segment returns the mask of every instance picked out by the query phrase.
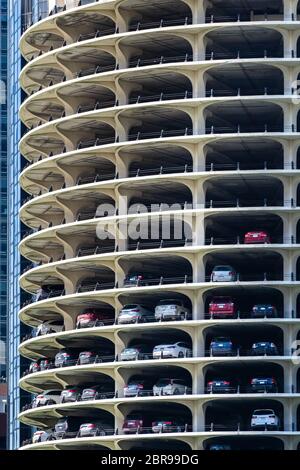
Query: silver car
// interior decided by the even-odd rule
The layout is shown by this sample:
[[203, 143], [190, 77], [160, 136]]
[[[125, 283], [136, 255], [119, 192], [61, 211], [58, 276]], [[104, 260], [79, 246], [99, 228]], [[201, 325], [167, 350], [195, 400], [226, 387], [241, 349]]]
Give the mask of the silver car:
[[45, 431], [47, 430], [38, 430], [33, 434], [32, 439], [32, 443], [44, 442], [48, 440], [52, 434], [52, 432], [51, 430]]
[[148, 306], [137, 304], [126, 304], [119, 313], [118, 318], [118, 324], [126, 324], [137, 323], [150, 322], [155, 320], [153, 311], [150, 310]]
[[180, 379], [161, 378], [163, 379], [159, 379], [157, 383], [153, 386], [153, 394], [154, 396], [161, 395], [179, 395], [186, 394], [188, 389], [188, 388], [185, 381]]
[[177, 343], [169, 344], [163, 344], [155, 346], [153, 350], [153, 359], [166, 358], [176, 358], [191, 357], [192, 355], [192, 350], [188, 344], [189, 343], [181, 342], [175, 342]]
[[135, 345], [135, 346], [124, 348], [120, 355], [120, 360], [123, 361], [128, 361], [137, 360], [148, 359], [152, 358], [152, 352], [150, 352], [150, 348], [145, 345]]
[[155, 320], [183, 320], [191, 318], [191, 313], [189, 309], [185, 306], [183, 301], [179, 299], [164, 299], [166, 300], [161, 300], [155, 308]]
[[215, 266], [212, 271], [211, 276], [211, 281], [214, 282], [232, 282], [236, 281], [237, 277], [236, 271], [231, 266], [227, 265], [222, 265], [218, 266]]
[[49, 390], [45, 392], [40, 394], [35, 397], [32, 403], [32, 408], [60, 403], [61, 390]]
[[39, 336], [47, 334], [54, 333], [62, 332], [64, 329], [64, 325], [63, 320], [51, 320], [41, 323], [36, 329], [36, 336]]

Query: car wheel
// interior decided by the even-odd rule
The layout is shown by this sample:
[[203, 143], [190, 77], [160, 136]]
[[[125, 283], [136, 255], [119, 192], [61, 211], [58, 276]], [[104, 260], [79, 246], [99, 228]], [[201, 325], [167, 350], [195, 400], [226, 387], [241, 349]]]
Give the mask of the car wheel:
[[184, 356], [184, 354], [181, 350], [178, 354], [178, 358], [183, 358]]
[[98, 429], [98, 434], [97, 435], [101, 436], [105, 436], [106, 434], [107, 433], [103, 430], [99, 431]]
[[179, 395], [180, 393], [179, 389], [175, 388], [177, 389], [175, 389], [173, 394], [175, 395]]
[[185, 320], [185, 315], [186, 314], [182, 313], [180, 315], [180, 320], [183, 321]]
[[64, 396], [61, 400], [61, 403], [65, 403], [65, 399]]

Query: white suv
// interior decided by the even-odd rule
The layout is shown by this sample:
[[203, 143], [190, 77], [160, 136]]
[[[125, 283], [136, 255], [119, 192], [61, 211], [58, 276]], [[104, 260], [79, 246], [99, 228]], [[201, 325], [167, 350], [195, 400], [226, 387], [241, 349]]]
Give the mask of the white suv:
[[211, 276], [211, 281], [214, 282], [232, 282], [236, 281], [237, 277], [236, 271], [230, 266], [228, 265], [221, 265], [219, 266], [215, 266], [212, 271]]
[[119, 313], [118, 318], [118, 324], [122, 324], [148, 322], [154, 322], [154, 315], [152, 311], [146, 306], [138, 304], [126, 304]]
[[55, 404], [60, 403], [60, 399], [61, 391], [57, 390], [49, 390], [45, 392], [36, 396], [33, 401], [32, 406], [34, 408], [42, 406], [51, 405]]
[[181, 320], [190, 319], [191, 315], [190, 311], [184, 304], [180, 299], [164, 299], [166, 300], [161, 300], [155, 308], [155, 320]]
[[258, 409], [253, 412], [251, 420], [251, 429], [263, 428], [264, 429], [275, 429], [277, 430], [279, 428], [280, 422], [279, 418], [272, 409]]
[[188, 388], [184, 380], [177, 379], [161, 378], [163, 379], [159, 379], [157, 383], [153, 386], [153, 392], [154, 396], [161, 395], [182, 395], [187, 393]]
[[153, 357], [154, 359], [165, 358], [176, 358], [191, 357], [192, 355], [192, 350], [188, 344], [189, 343], [181, 342], [175, 342], [177, 343], [169, 344], [163, 344], [155, 346], [153, 350]]

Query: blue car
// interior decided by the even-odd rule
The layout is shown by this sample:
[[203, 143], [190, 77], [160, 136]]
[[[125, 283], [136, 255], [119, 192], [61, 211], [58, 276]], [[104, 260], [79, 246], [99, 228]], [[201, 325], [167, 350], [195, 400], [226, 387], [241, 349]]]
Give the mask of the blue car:
[[211, 341], [209, 351], [211, 356], [230, 356], [235, 355], [236, 352], [233, 343], [230, 338], [226, 337], [216, 337]]

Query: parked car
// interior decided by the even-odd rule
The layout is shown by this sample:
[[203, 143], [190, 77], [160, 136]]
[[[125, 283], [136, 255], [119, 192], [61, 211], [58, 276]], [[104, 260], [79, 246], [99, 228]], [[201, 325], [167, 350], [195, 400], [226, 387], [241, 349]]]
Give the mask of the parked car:
[[83, 351], [79, 353], [78, 359], [78, 363], [79, 365], [92, 364], [98, 361], [99, 356], [98, 352], [89, 350], [91, 351]]
[[237, 389], [237, 388], [233, 383], [233, 382], [229, 380], [219, 379], [215, 379], [210, 381], [207, 383], [207, 393], [235, 393]]
[[55, 296], [61, 295], [64, 289], [63, 285], [57, 284], [59, 285], [45, 285], [38, 289], [36, 294], [34, 296], [36, 301], [38, 301], [46, 299], [50, 297]]
[[40, 361], [32, 361], [29, 366], [29, 373], [34, 373], [40, 371]]
[[104, 423], [100, 421], [95, 421], [90, 419], [82, 424], [81, 423], [78, 433], [78, 437], [86, 437], [101, 436], [105, 436], [108, 432], [109, 434], [109, 427]]
[[254, 393], [263, 393], [265, 392], [276, 393], [278, 392], [278, 388], [276, 379], [272, 377], [255, 377], [251, 379], [250, 384], [251, 391]]
[[260, 355], [264, 355], [273, 356], [278, 355], [278, 351], [277, 346], [272, 342], [268, 341], [265, 341], [261, 342], [254, 342], [251, 348], [251, 355], [255, 356]]
[[219, 297], [214, 297], [209, 304], [209, 315], [213, 318], [221, 318], [232, 319], [237, 317], [237, 311], [236, 306], [231, 297], [223, 296], [217, 296]]
[[32, 439], [32, 443], [34, 444], [36, 443], [48, 441], [52, 435], [52, 430], [48, 429], [50, 430], [38, 430], [33, 433]]
[[51, 368], [53, 363], [52, 362], [50, 359], [46, 359], [40, 359], [36, 361], [32, 361], [30, 364], [29, 369], [29, 373], [32, 373], [47, 370]]
[[212, 271], [211, 276], [211, 281], [214, 282], [231, 282], [236, 281], [237, 277], [236, 271], [231, 266], [227, 265], [221, 265], [219, 266], [215, 266]]
[[128, 415], [124, 421], [122, 429], [124, 434], [135, 434], [138, 432], [145, 432], [148, 430], [150, 430], [151, 422], [148, 418], [144, 417], [141, 414], [133, 412]]
[[152, 351], [148, 345], [136, 345], [130, 347], [124, 348], [120, 355], [120, 360], [123, 361], [139, 360], [146, 359], [151, 359], [152, 357]]
[[124, 287], [131, 287], [144, 286], [149, 285], [149, 282], [154, 278], [151, 274], [147, 273], [142, 274], [140, 273], [131, 273], [126, 276], [124, 280]]
[[63, 349], [56, 354], [54, 363], [56, 368], [61, 367], [69, 366], [73, 366], [76, 365], [78, 358], [78, 353], [65, 349]]
[[126, 304], [119, 313], [118, 318], [118, 324], [138, 323], [151, 322], [155, 321], [154, 313], [146, 305], [134, 304]]
[[152, 432], [155, 433], [165, 433], [180, 432], [184, 432], [186, 428], [186, 426], [183, 420], [175, 419], [168, 417], [166, 418], [157, 420], [152, 422]]
[[276, 307], [270, 304], [257, 304], [252, 307], [251, 313], [251, 317], [254, 318], [274, 318], [278, 316], [277, 310]]
[[191, 357], [192, 355], [192, 350], [188, 343], [182, 342], [175, 342], [177, 343], [169, 344], [161, 344], [154, 347], [153, 352], [153, 357], [154, 359], [165, 358], [176, 358]]
[[54, 428], [54, 432], [53, 434], [55, 439], [59, 439], [70, 438], [76, 437], [84, 418], [77, 417], [73, 416], [68, 416], [70, 417], [64, 417], [59, 419]]
[[75, 402], [76, 401], [80, 400], [81, 396], [81, 390], [80, 388], [75, 386], [70, 386], [72, 387], [67, 388], [61, 392], [61, 403]]
[[188, 390], [188, 389], [186, 381], [180, 379], [170, 378], [161, 378], [163, 379], [159, 379], [153, 387], [153, 394], [154, 396], [161, 395], [177, 395], [186, 394]]
[[50, 320], [42, 323], [36, 328], [36, 333], [34, 335], [39, 336], [52, 333], [57, 333], [63, 331], [64, 331], [64, 324], [63, 320]]
[[152, 395], [152, 389], [153, 387], [151, 381], [148, 379], [130, 379], [126, 386], [124, 388], [124, 397], [128, 397], [147, 396]]
[[192, 318], [191, 311], [187, 308], [182, 300], [178, 299], [166, 299], [160, 300], [155, 309], [155, 319], [158, 320], [188, 320]]
[[100, 326], [104, 326], [108, 324], [113, 324], [114, 320], [111, 313], [107, 311], [105, 311], [89, 308], [91, 309], [86, 309], [76, 317], [76, 328], [78, 329], [83, 328], [87, 328]]
[[60, 403], [60, 399], [61, 391], [59, 390], [49, 390], [40, 394], [35, 397], [32, 403], [32, 408], [36, 408], [37, 407], [51, 405], [55, 404]]
[[211, 342], [209, 347], [210, 355], [213, 356], [231, 356], [235, 354], [235, 349], [233, 343], [231, 339], [227, 337], [215, 337], [217, 338], [213, 338]]
[[210, 444], [208, 448], [209, 451], [228, 451], [232, 450], [232, 446], [229, 444]]
[[258, 409], [253, 412], [251, 420], [251, 429], [259, 429], [278, 430], [280, 425], [280, 421], [279, 418], [272, 409]]
[[45, 359], [41, 359], [40, 362], [40, 369], [41, 371], [45, 370], [49, 370], [49, 369], [53, 368], [54, 365], [52, 360], [47, 358]]
[[92, 400], [111, 398], [115, 395], [113, 391], [111, 391], [111, 386], [108, 385], [110, 384], [99, 384], [101, 385], [96, 385], [86, 388], [83, 389], [81, 396], [81, 401]]
[[244, 234], [244, 243], [247, 244], [253, 244], [266, 243], [270, 243], [270, 238], [269, 234], [265, 231], [250, 231]]

